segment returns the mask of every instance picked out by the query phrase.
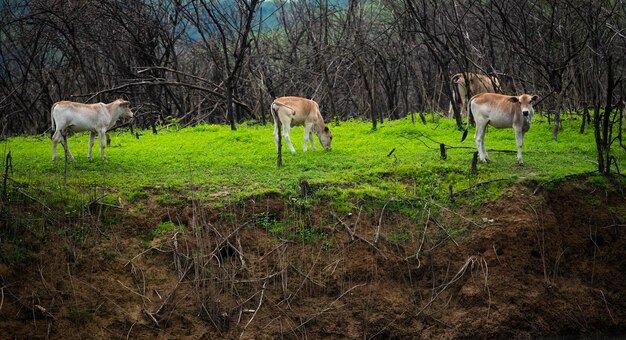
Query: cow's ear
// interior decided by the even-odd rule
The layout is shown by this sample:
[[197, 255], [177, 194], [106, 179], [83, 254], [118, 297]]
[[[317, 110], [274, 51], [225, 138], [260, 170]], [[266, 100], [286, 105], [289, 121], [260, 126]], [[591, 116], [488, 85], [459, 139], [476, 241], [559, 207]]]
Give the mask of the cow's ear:
[[513, 96], [511, 97], [509, 97], [508, 101], [512, 103], [518, 103], [519, 101], [519, 99], [517, 97]]
[[531, 101], [532, 102], [533, 102], [537, 101], [538, 97], [539, 96], [536, 95], [532, 96]]
[[120, 106], [130, 107], [130, 102], [128, 101], [122, 101], [120, 104]]

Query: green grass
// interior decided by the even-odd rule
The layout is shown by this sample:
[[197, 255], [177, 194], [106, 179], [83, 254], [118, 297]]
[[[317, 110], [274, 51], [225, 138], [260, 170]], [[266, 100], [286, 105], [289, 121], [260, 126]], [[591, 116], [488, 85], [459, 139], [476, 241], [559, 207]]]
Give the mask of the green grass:
[[[444, 119], [433, 122], [430, 117], [426, 126], [419, 121], [412, 125], [410, 118], [384, 122], [374, 132], [369, 121], [352, 121], [329, 125], [334, 135], [332, 151], [302, 152], [303, 127], [292, 128], [291, 137], [297, 152], [293, 155], [283, 146], [283, 168], [277, 168], [272, 125], [239, 124], [237, 131], [231, 131], [228, 126], [203, 125], [192, 128], [161, 130], [156, 135], [145, 129], [138, 140], [127, 131], [111, 133], [112, 142], [107, 151], [107, 161], [101, 162], [98, 146], [94, 146], [94, 161], [87, 161], [88, 133], [68, 137], [70, 149], [78, 161], [67, 166], [67, 186], [76, 192], [93, 198], [104, 192], [113, 203], [118, 196], [130, 202], [145, 198], [152, 189], [163, 195], [157, 199], [164, 202], [177, 199], [166, 196], [170, 189], [180, 190], [185, 195], [216, 201], [223, 199], [234, 200], [276, 191], [286, 196], [299, 194], [299, 179], [307, 179], [317, 197], [332, 197], [339, 210], [351, 210], [349, 201], [357, 198], [396, 199], [446, 195], [451, 184], [455, 192], [484, 181], [503, 179], [512, 182], [528, 179], [542, 181], [557, 179], [566, 175], [596, 170], [596, 154], [592, 130], [588, 129], [584, 135], [578, 134], [579, 120], [565, 120], [557, 142], [551, 140], [551, 125], [539, 121], [538, 116], [527, 136], [524, 147], [524, 167], [517, 166], [515, 153], [490, 152], [491, 163], [479, 165], [479, 174], [469, 172], [474, 147], [472, 127], [466, 142], [460, 143], [461, 135], [452, 120]], [[6, 150], [11, 150], [13, 170], [11, 178], [31, 192], [37, 189], [42, 197], [64, 188], [64, 154], [61, 146], [58, 151], [60, 162], [51, 162], [51, 141], [47, 135], [13, 137], [4, 142]], [[500, 130], [489, 128], [486, 137], [486, 148], [516, 150], [512, 129]], [[439, 160], [439, 145], [427, 138], [449, 145], [471, 147], [448, 149], [448, 160]], [[619, 168], [625, 168], [626, 153], [615, 148]], [[63, 195], [59, 200], [73, 200]], [[393, 156], [386, 156], [395, 148]]]

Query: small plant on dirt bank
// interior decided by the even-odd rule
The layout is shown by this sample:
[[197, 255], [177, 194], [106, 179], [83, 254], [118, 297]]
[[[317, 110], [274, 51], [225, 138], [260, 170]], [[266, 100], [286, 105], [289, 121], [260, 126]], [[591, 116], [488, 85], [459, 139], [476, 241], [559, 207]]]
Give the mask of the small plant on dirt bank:
[[176, 224], [170, 221], [162, 221], [157, 223], [156, 227], [151, 231], [151, 234], [152, 238], [156, 238], [172, 234], [176, 232], [183, 232], [184, 230], [184, 226]]
[[406, 242], [410, 239], [410, 235], [408, 231], [405, 229], [403, 229], [398, 231], [390, 233], [388, 236], [389, 241], [393, 244], [398, 245], [400, 245]]

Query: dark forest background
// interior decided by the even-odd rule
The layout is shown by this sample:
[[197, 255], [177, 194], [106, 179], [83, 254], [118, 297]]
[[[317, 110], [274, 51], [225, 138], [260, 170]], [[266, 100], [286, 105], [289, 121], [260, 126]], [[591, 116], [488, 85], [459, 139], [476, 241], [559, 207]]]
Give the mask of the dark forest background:
[[448, 79], [457, 72], [471, 71], [499, 77], [504, 94], [533, 93], [543, 98], [539, 109], [557, 122], [561, 112], [581, 112], [588, 107], [598, 110], [619, 106], [626, 90], [621, 78], [626, 70], [626, 3], [622, 1], [534, 0], [487, 1], [423, 0], [331, 1], [327, 0], [277, 1], [239, 0], [145, 1], [3, 0], [0, 10], [0, 127], [2, 135], [45, 133], [50, 127], [50, 108], [55, 101], [108, 102], [120, 97], [131, 101], [136, 117], [130, 124], [137, 129], [175, 122], [184, 126], [205, 122], [230, 124], [234, 130], [241, 121], [269, 122], [269, 105], [275, 96], [294, 95], [318, 100], [326, 120], [367, 119], [375, 126], [384, 119], [395, 119], [414, 112], [446, 112], [452, 92]]

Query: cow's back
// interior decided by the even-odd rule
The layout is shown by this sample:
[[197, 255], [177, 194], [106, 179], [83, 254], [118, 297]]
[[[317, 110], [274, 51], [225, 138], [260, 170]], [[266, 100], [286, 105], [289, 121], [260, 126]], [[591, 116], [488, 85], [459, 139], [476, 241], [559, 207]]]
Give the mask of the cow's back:
[[473, 93], [475, 94], [489, 92], [495, 92], [494, 87], [492, 81], [490, 77], [485, 75], [474, 75], [474, 76], [471, 83], [471, 88]]
[[476, 121], [488, 121], [489, 124], [497, 128], [506, 128], [511, 127], [516, 116], [519, 116], [519, 106], [518, 106], [508, 100], [511, 96], [493, 93], [481, 93], [472, 97], [470, 103], [472, 114]]
[[53, 105], [52, 117], [58, 127], [68, 127], [74, 131], [83, 131], [92, 130], [107, 122], [104, 122], [101, 112], [104, 108], [104, 104], [100, 103], [96, 104], [85, 104], [68, 101], [59, 101]]
[[276, 98], [275, 102], [283, 105], [295, 111], [292, 117], [291, 126], [302, 125], [306, 121], [316, 120], [319, 113], [319, 108], [316, 102], [312, 100], [299, 97], [288, 96], [284, 97]]
[[474, 95], [479, 93], [492, 92], [496, 92], [496, 87], [499, 87], [499, 82], [497, 78], [486, 75], [471, 73], [460, 73], [456, 74], [452, 77], [453, 83], [455, 83], [460, 93], [466, 93], [466, 80], [465, 76], [467, 75], [469, 82], [471, 94]]

